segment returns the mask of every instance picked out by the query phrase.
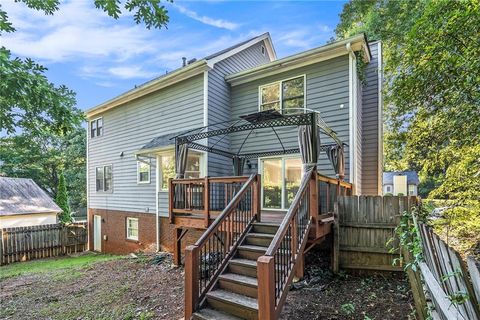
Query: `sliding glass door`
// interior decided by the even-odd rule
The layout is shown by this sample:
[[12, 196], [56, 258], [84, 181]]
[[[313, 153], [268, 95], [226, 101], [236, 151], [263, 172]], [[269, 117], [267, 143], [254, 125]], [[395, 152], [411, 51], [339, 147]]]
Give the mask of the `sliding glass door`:
[[265, 209], [281, 209], [285, 210], [289, 208], [298, 190], [302, 175], [302, 166], [301, 159], [297, 157], [285, 157], [283, 158], [276, 158], [262, 159], [261, 162], [262, 186], [262, 207]]

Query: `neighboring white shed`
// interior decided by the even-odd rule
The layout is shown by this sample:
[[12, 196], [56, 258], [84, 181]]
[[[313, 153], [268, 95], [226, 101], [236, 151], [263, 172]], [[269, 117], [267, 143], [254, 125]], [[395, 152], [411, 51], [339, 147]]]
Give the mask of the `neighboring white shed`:
[[0, 229], [4, 228], [30, 226], [53, 224], [57, 223], [58, 219], [58, 215], [62, 210], [49, 196], [46, 192], [41, 189], [32, 179], [16, 178], [0, 177]]

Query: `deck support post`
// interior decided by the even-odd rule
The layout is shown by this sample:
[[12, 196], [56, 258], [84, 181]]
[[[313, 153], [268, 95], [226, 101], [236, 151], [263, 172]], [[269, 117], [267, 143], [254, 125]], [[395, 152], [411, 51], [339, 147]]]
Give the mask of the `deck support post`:
[[319, 227], [319, 211], [318, 190], [318, 186], [316, 168], [314, 168], [314, 172], [311, 176], [309, 183], [310, 194], [309, 203], [310, 216], [312, 217], [312, 221], [315, 228], [315, 238], [317, 238], [321, 236], [321, 231]]
[[305, 256], [303, 252], [300, 252], [297, 257], [295, 276], [298, 279], [303, 279], [304, 277], [304, 267], [305, 263], [304, 262]]
[[334, 204], [334, 212], [333, 235], [333, 242], [331, 266], [333, 273], [339, 273], [339, 268], [340, 262], [339, 264], [340, 248], [340, 220], [338, 206], [338, 201], [340, 194], [340, 182], [338, 182], [336, 190], [336, 198]]
[[253, 193], [253, 210], [257, 217], [257, 221], [261, 223], [261, 178], [260, 174], [257, 174], [256, 177], [254, 184]]
[[188, 246], [185, 250], [185, 302], [184, 319], [190, 319], [192, 315], [196, 310], [198, 306], [199, 286], [198, 287], [199, 276], [198, 272], [199, 256], [198, 246], [191, 245], [193, 246]]
[[174, 265], [179, 266], [181, 263], [181, 242], [182, 228], [174, 228], [173, 233], [173, 244], [174, 248], [173, 253], [174, 257], [173, 258]]
[[276, 302], [275, 295], [275, 283], [274, 260], [274, 256], [262, 256], [257, 259], [257, 267], [258, 289], [258, 313], [259, 319], [266, 320], [272, 320], [276, 319], [275, 314], [275, 306]]

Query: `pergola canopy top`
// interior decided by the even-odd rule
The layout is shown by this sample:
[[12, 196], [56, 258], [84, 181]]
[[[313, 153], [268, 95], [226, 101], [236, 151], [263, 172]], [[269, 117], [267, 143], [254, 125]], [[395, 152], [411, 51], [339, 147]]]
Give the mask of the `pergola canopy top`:
[[[187, 131], [174, 137], [177, 151], [180, 146], [186, 145], [189, 148], [221, 155], [230, 158], [242, 158], [246, 159], [287, 154], [296, 154], [300, 152], [300, 147], [290, 148], [285, 147], [280, 136], [275, 129], [280, 127], [311, 126], [315, 135], [315, 140], [320, 140], [320, 132], [333, 139], [334, 143], [319, 145], [317, 152], [326, 151], [336, 147], [343, 147], [343, 144], [334, 131], [325, 124], [318, 112], [310, 112], [287, 115], [283, 115], [275, 110], [268, 110], [242, 116], [236, 120], [217, 123]], [[279, 148], [275, 150], [256, 152], [252, 152], [242, 153], [242, 148], [249, 138], [251, 133], [261, 129], [270, 129], [275, 135], [278, 141]], [[243, 131], [249, 131], [239, 149], [235, 152], [221, 148], [221, 142], [226, 136]], [[217, 141], [210, 141], [208, 145], [202, 144], [202, 140], [214, 137], [218, 137]]]

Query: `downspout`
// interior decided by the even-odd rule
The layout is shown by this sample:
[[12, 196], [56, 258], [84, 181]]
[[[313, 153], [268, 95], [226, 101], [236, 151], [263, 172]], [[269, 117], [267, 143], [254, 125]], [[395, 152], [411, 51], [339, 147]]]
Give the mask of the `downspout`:
[[355, 56], [353, 51], [351, 47], [351, 43], [349, 41], [345, 46], [347, 51], [349, 54], [349, 121], [350, 126], [349, 135], [349, 147], [350, 169], [349, 167], [350, 175], [350, 181], [353, 185], [353, 194], [356, 194], [356, 159], [355, 155], [356, 147], [356, 141], [355, 137], [356, 131], [356, 118], [355, 120], [356, 113], [354, 109], [354, 75], [353, 64], [355, 60]]

